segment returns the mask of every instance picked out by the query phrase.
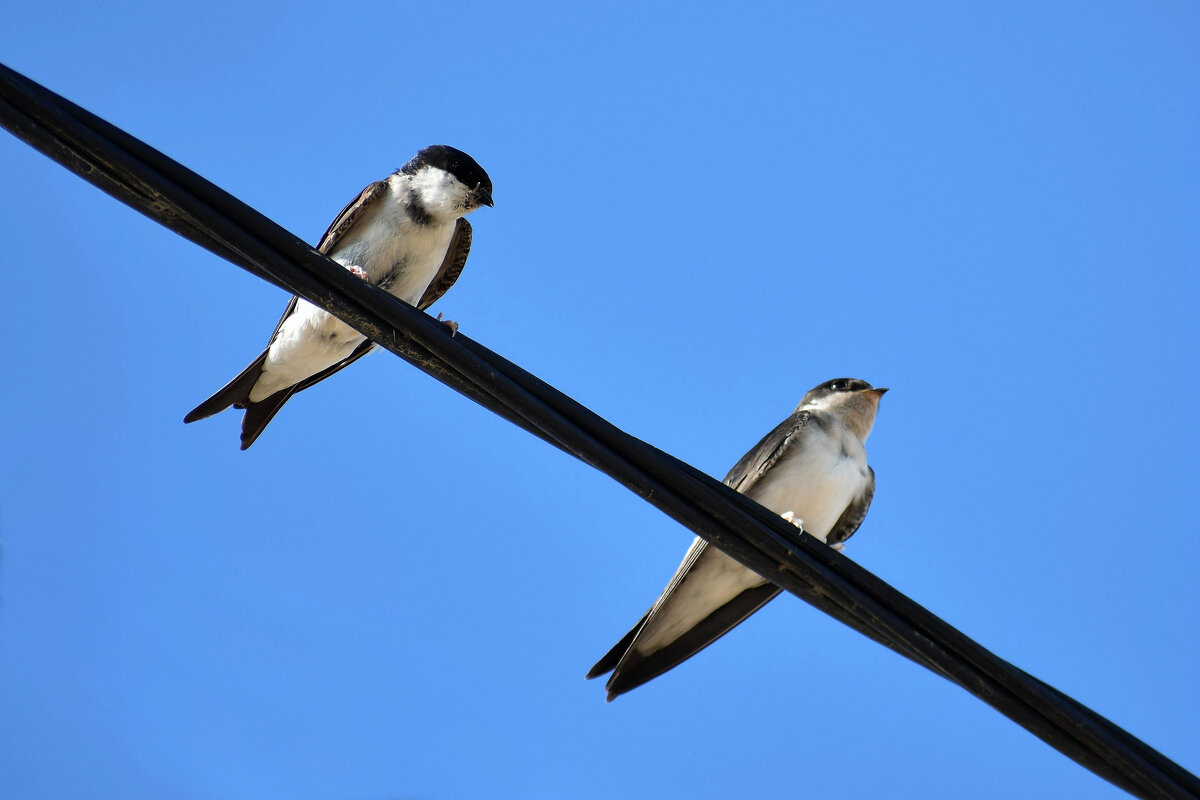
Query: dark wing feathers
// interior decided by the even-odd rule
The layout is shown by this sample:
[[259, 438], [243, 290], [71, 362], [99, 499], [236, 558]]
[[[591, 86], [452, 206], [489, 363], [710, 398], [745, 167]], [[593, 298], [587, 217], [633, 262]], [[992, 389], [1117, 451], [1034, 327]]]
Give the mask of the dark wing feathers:
[[773, 429], [730, 470], [723, 482], [738, 492], [745, 493], [780, 459], [791, 445], [796, 434], [808, 424], [810, 414], [806, 411], [796, 411]]
[[242, 422], [240, 441], [240, 449], [245, 450], [250, 447], [263, 431], [267, 425], [284, 404], [295, 392], [296, 387], [292, 386], [281, 390], [261, 401], [252, 403], [246, 402], [234, 406], [245, 410]]
[[[630, 647], [641, 627], [641, 622], [589, 672], [588, 677], [594, 677], [605, 673], [619, 665], [606, 685], [608, 701], [633, 689], [668, 671], [697, 653], [727, 633], [776, 596], [782, 590], [773, 584], [766, 583], [746, 590], [722, 606], [669, 645], [645, 656]], [[626, 649], [613, 659], [614, 652], [624, 643]]]
[[260, 401], [252, 403], [247, 400], [233, 404], [238, 408], [245, 408], [241, 432], [241, 449], [244, 450], [251, 446], [279, 410], [293, 395], [308, 388], [344, 368], [373, 350], [374, 344], [371, 340], [364, 340], [347, 358], [315, 374]]
[[334, 220], [318, 242], [316, 250], [324, 254], [328, 254], [334, 250], [339, 242], [361, 219], [364, 211], [375, 198], [389, 189], [387, 179], [369, 184], [354, 200], [347, 204]]
[[619, 642], [610, 649], [587, 673], [586, 678], [590, 680], [613, 671], [626, 653], [636, 637], [650, 617], [651, 613], [649, 610], [625, 635]]
[[593, 666], [586, 676], [589, 679], [597, 677], [613, 670], [618, 666], [638, 634], [645, 625], [666, 602], [680, 583], [688, 577], [691, 569], [705, 549], [708, 543], [701, 541], [689, 548], [683, 563], [673, 576], [658, 600], [612, 649]]
[[459, 217], [443, 262], [438, 272], [430, 283], [417, 305], [418, 310], [424, 310], [434, 303], [452, 287], [463, 270], [471, 247], [473, 235], [471, 226], [466, 219]]
[[241, 433], [241, 449], [245, 450], [255, 441], [278, 411], [291, 396], [315, 384], [359, 359], [373, 348], [373, 342], [365, 340], [345, 359], [317, 373], [258, 402], [249, 402], [249, 394], [259, 377], [268, 351], [264, 350], [252, 363], [228, 384], [185, 416], [184, 422], [189, 423], [211, 416], [232, 406], [244, 410]]
[[826, 543], [831, 546], [844, 542], [854, 534], [864, 520], [872, 501], [875, 488], [875, 473], [869, 466], [870, 479], [862, 494], [849, 504], [826, 537]]
[[[261, 374], [262, 368], [268, 354], [270, 343], [274, 341], [284, 320], [291, 314], [297, 304], [297, 297], [292, 297], [271, 335], [268, 345], [248, 366], [229, 382], [185, 416], [184, 422], [189, 423], [209, 417], [230, 407], [245, 408], [250, 407], [249, 395]], [[286, 399], [285, 396], [259, 426], [256, 433], [250, 439], [251, 444], [262, 429]], [[243, 419], [242, 450], [249, 446], [246, 440], [247, 423]], [[268, 403], [272, 398], [268, 398], [261, 403]]]
[[254, 361], [228, 383], [186, 415], [183, 422], [190, 423], [214, 415], [232, 406], [244, 403], [259, 376], [268, 351], [264, 350]]

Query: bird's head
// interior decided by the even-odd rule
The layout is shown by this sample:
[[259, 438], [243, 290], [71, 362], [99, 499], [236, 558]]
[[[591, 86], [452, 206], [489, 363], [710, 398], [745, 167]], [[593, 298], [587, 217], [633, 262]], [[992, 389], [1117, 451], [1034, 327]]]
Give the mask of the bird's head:
[[410, 177], [411, 185], [423, 209], [432, 216], [442, 222], [456, 219], [467, 214], [483, 205], [492, 206], [492, 184], [487, 172], [469, 155], [448, 145], [432, 145], [421, 150], [399, 170]]
[[860, 379], [846, 378], [838, 378], [820, 384], [805, 394], [797, 410], [825, 410], [839, 415], [847, 425], [861, 440], [865, 441], [873, 426], [881, 397], [888, 389], [874, 387], [869, 383]]

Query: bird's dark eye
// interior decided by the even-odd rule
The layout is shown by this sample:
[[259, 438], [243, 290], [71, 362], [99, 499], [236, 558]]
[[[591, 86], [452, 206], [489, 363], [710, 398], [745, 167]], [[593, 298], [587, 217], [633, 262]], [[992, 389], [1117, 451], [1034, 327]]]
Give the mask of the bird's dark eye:
[[838, 380], [840, 381], [832, 381], [829, 385], [829, 389], [834, 390], [838, 390], [842, 389], [846, 387], [846, 382]]

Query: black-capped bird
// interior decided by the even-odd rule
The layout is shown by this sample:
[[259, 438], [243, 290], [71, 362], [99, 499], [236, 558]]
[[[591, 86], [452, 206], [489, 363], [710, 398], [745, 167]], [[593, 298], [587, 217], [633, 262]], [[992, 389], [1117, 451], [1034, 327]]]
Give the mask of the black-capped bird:
[[[733, 467], [723, 482], [782, 516], [839, 551], [864, 520], [874, 494], [875, 476], [868, 463], [864, 444], [873, 426], [881, 397], [887, 390], [857, 379], [841, 378], [823, 383], [807, 393], [793, 413], [766, 436]], [[635, 626], [587, 673], [590, 679], [612, 672], [606, 686], [609, 701], [664, 673], [718, 639], [776, 596], [781, 589], [697, 537], [661, 596]]]
[[[425, 310], [453, 285], [464, 267], [472, 241], [472, 227], [463, 217], [483, 205], [492, 206], [492, 182], [472, 156], [446, 145], [434, 145], [420, 150], [409, 162], [383, 180], [370, 184], [337, 216], [315, 248], [350, 271], [416, 308]], [[208, 417], [232, 406], [244, 410], [240, 449], [249, 448], [288, 398], [351, 364], [374, 348], [374, 344], [330, 313], [294, 296], [276, 327], [265, 350], [235, 378], [185, 416], [185, 424]]]

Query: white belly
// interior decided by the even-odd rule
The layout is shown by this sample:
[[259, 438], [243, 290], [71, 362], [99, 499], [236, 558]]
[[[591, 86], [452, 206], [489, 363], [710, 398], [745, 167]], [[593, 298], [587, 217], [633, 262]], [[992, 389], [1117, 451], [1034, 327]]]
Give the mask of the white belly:
[[296, 307], [281, 325], [277, 335], [271, 344], [262, 375], [250, 393], [250, 401], [256, 402], [317, 373], [348, 357], [365, 337], [326, 311], [299, 298]]
[[[349, 237], [330, 253], [330, 257], [347, 267], [353, 265], [363, 270], [371, 283], [382, 286], [391, 294], [411, 305], [417, 304], [440, 268], [453, 234], [454, 224], [416, 225], [408, 218], [398, 203], [388, 202], [375, 214], [357, 224]], [[250, 401], [256, 402], [334, 365], [350, 355], [365, 337], [324, 310], [300, 299], [293, 312], [281, 325], [271, 344], [261, 377], [250, 393]]]

